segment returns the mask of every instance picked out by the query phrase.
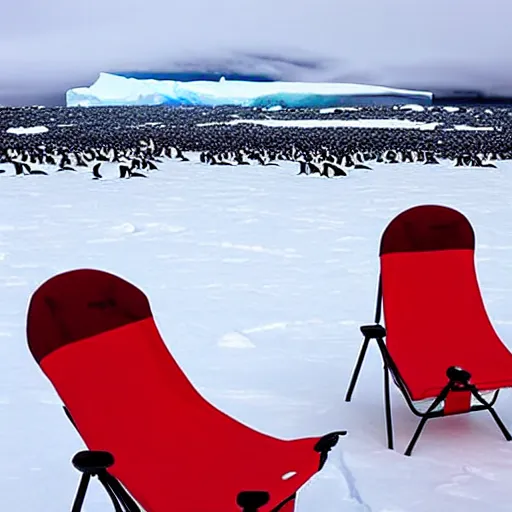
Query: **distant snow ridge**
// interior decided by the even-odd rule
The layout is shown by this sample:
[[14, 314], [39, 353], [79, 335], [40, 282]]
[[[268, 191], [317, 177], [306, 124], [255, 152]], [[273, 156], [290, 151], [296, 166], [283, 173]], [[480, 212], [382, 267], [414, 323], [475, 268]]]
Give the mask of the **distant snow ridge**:
[[428, 105], [432, 103], [433, 94], [429, 92], [390, 88], [386, 87], [345, 83], [261, 82], [252, 82], [231, 80], [182, 82], [171, 80], [161, 80], [129, 78], [102, 72], [96, 82], [89, 87], [74, 88], [67, 91], [66, 98], [67, 106], [83, 106], [153, 105], [196, 106], [213, 106], [228, 105], [246, 107], [277, 107], [298, 108], [303, 107], [320, 108], [356, 105], [374, 105], [411, 104]]

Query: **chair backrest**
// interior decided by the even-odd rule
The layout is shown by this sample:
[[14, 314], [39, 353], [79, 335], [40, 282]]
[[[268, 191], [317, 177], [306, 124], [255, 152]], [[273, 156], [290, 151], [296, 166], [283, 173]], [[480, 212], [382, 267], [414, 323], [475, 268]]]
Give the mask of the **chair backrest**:
[[475, 236], [472, 228], [466, 217], [456, 210], [444, 206], [422, 205], [402, 212], [387, 227], [382, 237], [380, 251], [383, 308], [387, 334], [387, 347], [413, 399], [431, 398], [437, 395], [447, 382], [446, 371], [450, 366], [460, 366], [472, 374], [474, 383], [485, 389], [495, 389], [512, 383], [511, 354], [498, 337], [488, 318], [477, 281], [474, 260]]
[[318, 470], [319, 454], [313, 450], [319, 438], [285, 441], [254, 431], [215, 408], [197, 392], [166, 348], [153, 319], [148, 299], [140, 289], [116, 276], [96, 270], [77, 270], [55, 276], [42, 285], [33, 295], [28, 312], [27, 333], [30, 350], [68, 409], [80, 434], [89, 449], [110, 451], [116, 461], [111, 471], [127, 488], [144, 509], [153, 512], [166, 512], [171, 509], [187, 512], [221, 512], [240, 511], [235, 501], [240, 491], [269, 491], [271, 500], [260, 511], [270, 511], [290, 496]]

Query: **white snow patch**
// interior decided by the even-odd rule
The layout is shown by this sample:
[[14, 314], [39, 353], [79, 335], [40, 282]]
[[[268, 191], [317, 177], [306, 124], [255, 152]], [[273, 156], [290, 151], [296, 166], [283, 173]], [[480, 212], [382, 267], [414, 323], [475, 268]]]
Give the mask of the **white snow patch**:
[[341, 127], [358, 128], [381, 128], [406, 129], [433, 130], [443, 123], [435, 122], [427, 123], [407, 120], [393, 119], [366, 119], [344, 120], [319, 120], [315, 119], [309, 120], [278, 120], [274, 119], [262, 120], [237, 119], [237, 120], [222, 122], [198, 123], [197, 126], [226, 125], [251, 124], [255, 124], [272, 127], [289, 127], [312, 128], [322, 127], [323, 128]]
[[50, 130], [45, 126], [36, 126], [32, 127], [12, 127], [7, 129], [6, 132], [18, 135], [27, 134], [36, 134], [48, 132]]
[[339, 110], [354, 111], [358, 111], [362, 109], [359, 107], [347, 107], [339, 106], [341, 107], [323, 108], [318, 111], [322, 114], [334, 113]]
[[222, 336], [218, 342], [218, 346], [225, 348], [245, 349], [250, 348], [255, 348], [255, 346], [248, 337], [238, 332], [231, 332]]
[[265, 331], [278, 330], [276, 329], [282, 330], [287, 328], [289, 324], [286, 322], [273, 322], [275, 323], [266, 324], [261, 326], [245, 329], [244, 330], [245, 333], [253, 333]]
[[494, 127], [478, 127], [466, 125], [455, 125], [454, 127], [455, 131], [494, 131]]
[[112, 227], [111, 230], [112, 233], [123, 234], [130, 234], [135, 233], [140, 230], [134, 224], [127, 222]]
[[425, 111], [425, 107], [421, 106], [423, 105], [413, 104], [407, 104], [400, 107], [401, 110], [405, 110], [421, 112]]

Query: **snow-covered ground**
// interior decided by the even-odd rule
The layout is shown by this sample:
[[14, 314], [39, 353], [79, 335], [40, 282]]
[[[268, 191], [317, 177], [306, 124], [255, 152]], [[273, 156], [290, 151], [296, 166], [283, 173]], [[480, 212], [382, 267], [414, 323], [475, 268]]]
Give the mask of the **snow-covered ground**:
[[[439, 203], [457, 208], [467, 215], [477, 231], [478, 276], [490, 315], [502, 339], [512, 348], [512, 323], [510, 305], [512, 297], [512, 164], [499, 162], [499, 169], [455, 169], [449, 163], [441, 166], [372, 164], [374, 171], [355, 171], [346, 178], [330, 179], [296, 176], [298, 166], [214, 168], [194, 163], [169, 163], [146, 179], [118, 180], [114, 166], [103, 181], [92, 181], [89, 172], [19, 177], [0, 175], [0, 511], [41, 512], [69, 510], [80, 477], [70, 464], [70, 457], [84, 445], [63, 414], [59, 398], [30, 355], [25, 339], [25, 317], [29, 297], [39, 284], [60, 271], [83, 267], [105, 269], [133, 282], [148, 294], [157, 322], [169, 349], [201, 392], [218, 407], [252, 427], [282, 438], [321, 434], [345, 428], [350, 432], [331, 454], [330, 464], [301, 491], [297, 512], [386, 512], [509, 511], [512, 494], [512, 443], [506, 443], [487, 412], [430, 421], [411, 459], [401, 455], [417, 423], [395, 388], [393, 402], [397, 451], [386, 450], [382, 398], [382, 363], [374, 349], [368, 357], [352, 403], [342, 401], [361, 341], [358, 326], [373, 319], [378, 263], [379, 238], [387, 223], [400, 211], [420, 203]], [[95, 481], [86, 502], [86, 512], [111, 512], [111, 504]], [[512, 426], [512, 396], [505, 390], [497, 407], [507, 425]]]

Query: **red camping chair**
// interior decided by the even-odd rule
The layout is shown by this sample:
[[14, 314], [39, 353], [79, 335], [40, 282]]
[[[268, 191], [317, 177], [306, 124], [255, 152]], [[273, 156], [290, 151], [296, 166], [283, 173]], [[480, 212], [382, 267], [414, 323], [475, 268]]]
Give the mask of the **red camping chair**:
[[[215, 408], [196, 391], [167, 349], [155, 324], [147, 297], [138, 288], [114, 275], [95, 270], [77, 270], [57, 275], [45, 283], [33, 294], [28, 311], [27, 336], [31, 352], [65, 404], [65, 410], [90, 451], [80, 452], [73, 459], [74, 466], [83, 473], [72, 512], [81, 510], [90, 477], [97, 476], [109, 495], [117, 512], [135, 512], [140, 510], [136, 502], [147, 512], [199, 512], [262, 511], [292, 510], [296, 491], [324, 464], [328, 452], [345, 432], [336, 432], [323, 437], [287, 441], [274, 438], [251, 429]], [[125, 486], [136, 501], [131, 498], [121, 484]]]
[[[393, 449], [393, 438], [389, 382], [390, 373], [413, 413], [422, 418], [405, 454], [410, 455], [428, 419], [479, 410], [488, 410], [507, 439], [512, 440], [511, 436], [494, 409], [499, 389], [512, 386], [512, 355], [497, 335], [489, 319], [479, 290], [474, 261], [474, 232], [468, 220], [460, 213], [447, 207], [427, 205], [412, 208], [400, 214], [389, 224], [382, 237], [380, 249], [380, 262], [381, 268], [375, 319], [375, 324], [360, 327], [364, 339], [345, 399], [350, 402], [370, 340], [376, 340], [383, 358], [384, 367], [385, 411], [389, 449]], [[434, 399], [426, 411], [420, 412], [413, 402]], [[380, 323], [382, 303], [384, 308], [385, 328]], [[481, 394], [491, 392], [492, 398], [489, 402]]]

